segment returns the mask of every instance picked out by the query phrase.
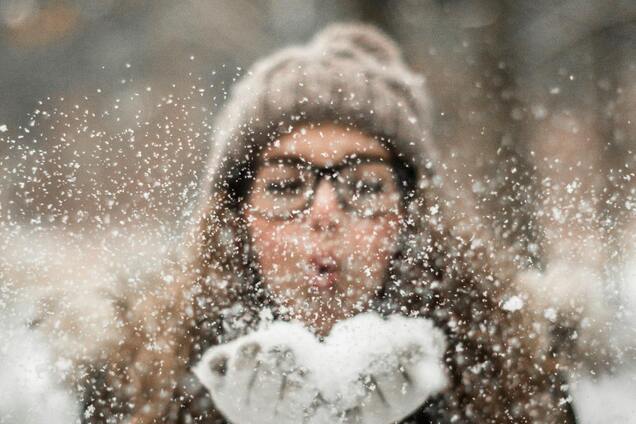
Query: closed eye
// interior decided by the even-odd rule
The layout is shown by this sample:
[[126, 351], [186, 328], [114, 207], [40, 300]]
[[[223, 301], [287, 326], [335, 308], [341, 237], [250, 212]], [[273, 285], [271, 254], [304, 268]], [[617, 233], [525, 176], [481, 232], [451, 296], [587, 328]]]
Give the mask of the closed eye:
[[271, 181], [266, 184], [266, 189], [268, 193], [275, 194], [296, 194], [301, 188], [303, 184], [299, 178], [294, 180], [285, 180]]
[[376, 194], [381, 193], [384, 189], [384, 184], [381, 180], [375, 181], [364, 181], [360, 180], [355, 183], [355, 190], [356, 194], [361, 195], [365, 195]]

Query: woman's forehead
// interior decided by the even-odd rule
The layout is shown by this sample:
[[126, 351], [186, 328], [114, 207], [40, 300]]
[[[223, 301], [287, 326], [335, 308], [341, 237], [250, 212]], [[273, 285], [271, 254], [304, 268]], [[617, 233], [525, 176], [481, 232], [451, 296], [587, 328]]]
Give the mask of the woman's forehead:
[[281, 157], [298, 157], [320, 166], [325, 166], [340, 162], [345, 158], [355, 155], [375, 156], [386, 159], [390, 159], [390, 154], [386, 147], [378, 140], [358, 130], [333, 124], [323, 124], [321, 125], [310, 125], [302, 126], [290, 133], [282, 136], [263, 151], [262, 159], [266, 160]]

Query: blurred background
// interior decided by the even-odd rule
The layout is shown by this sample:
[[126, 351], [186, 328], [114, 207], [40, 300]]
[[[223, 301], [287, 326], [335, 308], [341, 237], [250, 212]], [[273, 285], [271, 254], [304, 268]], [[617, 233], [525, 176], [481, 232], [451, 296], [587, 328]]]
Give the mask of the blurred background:
[[[606, 151], [607, 162], [633, 158], [632, 140], [635, 91], [636, 4], [630, 0], [602, 2], [586, 0], [520, 2], [500, 0], [372, 1], [279, 1], [3, 0], [0, 4], [0, 132], [3, 169], [1, 204], [4, 222], [90, 228], [142, 222], [173, 226], [192, 197], [205, 155], [210, 148], [211, 122], [234, 80], [255, 60], [282, 46], [303, 41], [331, 21], [362, 21], [376, 24], [398, 40], [412, 66], [426, 75], [436, 100], [437, 135], [459, 163], [469, 164], [485, 174], [500, 172], [489, 160], [517, 154], [522, 157], [537, 147], [529, 140], [538, 128], [552, 132], [550, 116], [565, 115], [586, 133], [576, 146], [589, 151], [589, 162], [602, 160], [591, 152]], [[478, 183], [503, 183], [493, 174]]]
[[[199, 180], [212, 139], [214, 118], [234, 83], [255, 60], [285, 45], [303, 42], [331, 21], [358, 21], [376, 24], [399, 42], [410, 65], [425, 75], [435, 102], [435, 134], [443, 150], [443, 158], [458, 189], [473, 200], [491, 227], [518, 255], [520, 267], [542, 266], [557, 256], [565, 261], [583, 254], [603, 272], [613, 274], [607, 264], [623, 262], [633, 249], [636, 230], [634, 172], [636, 161], [636, 3], [632, 0], [398, 0], [390, 1], [367, 0], [226, 0], [0, 0], [0, 252], [5, 280], [0, 305], [19, 299], [21, 281], [67, 281], [71, 286], [158, 266], [180, 235], [197, 192]], [[618, 417], [636, 416], [621, 399], [636, 396], [634, 373], [615, 372], [613, 376], [583, 384], [576, 394], [588, 422], [595, 422], [596, 405], [617, 403]], [[621, 295], [610, 287], [608, 297]]]

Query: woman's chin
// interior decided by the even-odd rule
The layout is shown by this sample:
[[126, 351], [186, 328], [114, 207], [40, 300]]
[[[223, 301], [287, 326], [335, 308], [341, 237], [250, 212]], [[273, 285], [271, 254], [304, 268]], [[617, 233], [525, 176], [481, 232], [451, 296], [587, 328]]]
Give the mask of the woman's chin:
[[284, 312], [281, 316], [282, 319], [300, 321], [304, 323], [306, 327], [310, 329], [320, 336], [324, 336], [328, 335], [334, 325], [338, 322], [352, 317], [359, 313], [368, 309], [368, 305], [365, 302], [366, 307], [360, 307], [359, 303], [351, 304], [345, 296], [339, 296], [321, 290], [315, 293], [311, 292], [293, 298], [286, 296], [283, 301], [281, 298]]

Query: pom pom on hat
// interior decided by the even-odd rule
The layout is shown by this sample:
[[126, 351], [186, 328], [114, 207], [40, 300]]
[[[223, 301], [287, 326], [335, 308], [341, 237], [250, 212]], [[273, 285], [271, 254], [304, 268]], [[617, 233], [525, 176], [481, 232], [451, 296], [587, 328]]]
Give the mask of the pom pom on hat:
[[372, 26], [363, 24], [333, 24], [325, 29], [316, 36], [313, 41], [313, 45], [317, 48], [338, 52], [346, 52], [365, 55], [374, 59], [379, 63], [397, 62], [402, 60], [401, 52], [397, 44], [376, 28]]

